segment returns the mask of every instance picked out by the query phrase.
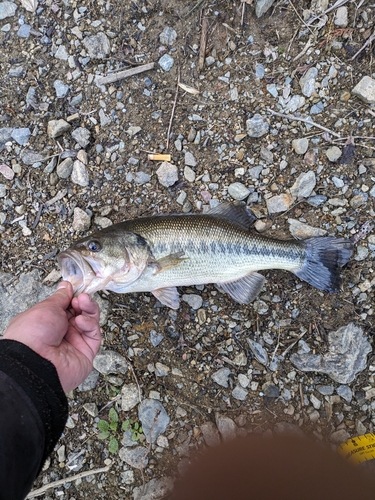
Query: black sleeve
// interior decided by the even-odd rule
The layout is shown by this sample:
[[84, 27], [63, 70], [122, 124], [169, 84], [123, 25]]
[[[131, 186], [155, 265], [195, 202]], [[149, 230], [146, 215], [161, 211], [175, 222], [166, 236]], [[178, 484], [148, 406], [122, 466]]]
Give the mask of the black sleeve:
[[28, 493], [46, 458], [52, 451], [65, 426], [68, 414], [68, 403], [62, 388], [54, 365], [23, 344], [12, 340], [0, 340], [0, 500], [23, 500]]

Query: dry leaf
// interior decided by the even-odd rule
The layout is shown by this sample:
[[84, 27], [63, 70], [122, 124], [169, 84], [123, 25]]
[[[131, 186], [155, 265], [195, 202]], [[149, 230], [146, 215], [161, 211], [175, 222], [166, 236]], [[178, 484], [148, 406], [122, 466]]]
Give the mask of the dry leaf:
[[28, 11], [31, 12], [35, 12], [37, 8], [38, 4], [38, 1], [36, 0], [21, 0], [21, 3], [24, 8]]
[[195, 95], [199, 94], [199, 91], [196, 89], [192, 87], [179, 82], [178, 85], [180, 88], [189, 93]]

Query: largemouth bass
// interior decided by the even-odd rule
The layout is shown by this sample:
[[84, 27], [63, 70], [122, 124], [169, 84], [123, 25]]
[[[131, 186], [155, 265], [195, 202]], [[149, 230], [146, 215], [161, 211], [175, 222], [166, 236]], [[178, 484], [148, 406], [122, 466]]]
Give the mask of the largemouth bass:
[[179, 294], [176, 287], [203, 284], [215, 283], [239, 303], [250, 303], [260, 292], [266, 279], [256, 271], [271, 269], [281, 269], [290, 271], [318, 289], [334, 292], [340, 289], [340, 269], [351, 257], [353, 245], [349, 239], [332, 237], [315, 237], [303, 241], [293, 240], [286, 241], [268, 238], [251, 231], [254, 218], [246, 207], [223, 204], [205, 214], [166, 215], [129, 220], [113, 225], [75, 242], [69, 249], [62, 252], [57, 256], [63, 279], [71, 282], [76, 293], [85, 292], [91, 294], [100, 290], [110, 290], [118, 293], [141, 292], [150, 292], [161, 302], [174, 310], [179, 307]]

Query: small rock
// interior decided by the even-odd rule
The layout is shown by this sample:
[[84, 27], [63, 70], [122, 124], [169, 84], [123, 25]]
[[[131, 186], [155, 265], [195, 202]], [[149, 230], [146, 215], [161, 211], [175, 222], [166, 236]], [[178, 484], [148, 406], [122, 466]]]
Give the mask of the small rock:
[[18, 36], [25, 39], [29, 38], [31, 30], [31, 26], [30, 25], [25, 23], [26, 24], [21, 25], [17, 32], [17, 36]]
[[257, 361], [265, 366], [267, 366], [269, 362], [268, 354], [267, 353], [265, 349], [257, 342], [247, 337], [247, 341], [251, 350], [253, 353]]
[[344, 429], [340, 429], [335, 431], [330, 435], [330, 441], [335, 444], [338, 445], [347, 441], [350, 437], [349, 433]]
[[100, 375], [98, 371], [94, 369], [93, 369], [86, 379], [78, 386], [78, 391], [83, 392], [95, 389]]
[[138, 133], [143, 129], [139, 126], [130, 126], [126, 131], [127, 134], [131, 137], [135, 136]]
[[271, 382], [267, 382], [262, 385], [262, 390], [266, 398], [274, 399], [278, 398], [280, 394], [279, 391], [278, 387], [276, 386]]
[[164, 161], [160, 166], [156, 172], [159, 181], [164, 187], [169, 187], [175, 184], [178, 180], [178, 167], [168, 162]]
[[339, 396], [349, 403], [351, 402], [353, 395], [352, 390], [346, 385], [340, 385], [337, 389], [336, 391]]
[[262, 159], [266, 161], [267, 164], [272, 164], [273, 162], [274, 157], [273, 153], [269, 149], [265, 147], [261, 147], [260, 155]]
[[294, 198], [291, 194], [287, 193], [283, 193], [285, 194], [278, 195], [267, 199], [266, 201], [268, 213], [272, 214], [273, 213], [277, 213], [282, 212], [288, 210], [293, 203], [294, 202]]
[[89, 415], [95, 418], [98, 414], [98, 408], [96, 404], [97, 403], [89, 403], [91, 402], [83, 404], [83, 407]]
[[121, 409], [126, 412], [129, 411], [137, 405], [140, 401], [140, 396], [138, 388], [136, 384], [131, 383], [129, 384], [123, 384], [121, 391]]
[[73, 164], [72, 174], [71, 175], [71, 179], [73, 183], [81, 186], [84, 187], [88, 186], [89, 182], [89, 175], [87, 169], [87, 167], [79, 160], [75, 160]]
[[325, 385], [323, 386], [318, 386], [317, 389], [320, 394], [325, 395], [332, 395], [334, 391], [334, 387], [331, 385]]
[[235, 423], [231, 418], [223, 416], [217, 413], [215, 416], [216, 424], [219, 432], [221, 436], [224, 441], [230, 440], [235, 438], [237, 433], [237, 427]]
[[142, 171], [137, 171], [139, 172], [136, 172], [134, 180], [136, 184], [142, 185], [148, 183], [150, 180], [150, 176], [146, 173]]
[[68, 53], [66, 48], [64, 45], [60, 45], [57, 50], [55, 54], [55, 58], [62, 60], [67, 61], [69, 57], [69, 53]]
[[59, 178], [65, 179], [69, 178], [72, 172], [73, 168], [73, 159], [70, 157], [68, 157], [59, 164], [56, 169], [56, 172]]
[[150, 333], [150, 341], [153, 346], [154, 347], [158, 346], [162, 341], [164, 338], [163, 334], [159, 333], [154, 330], [151, 330]]
[[366, 203], [368, 199], [368, 194], [366, 193], [362, 193], [358, 195], [352, 197], [350, 201], [350, 206], [355, 209], [356, 209], [366, 204]]
[[120, 448], [118, 454], [121, 460], [122, 460], [129, 465], [134, 468], [143, 470], [148, 464], [148, 449], [145, 447], [138, 446], [134, 448], [124, 447]]
[[325, 153], [327, 157], [330, 162], [335, 162], [341, 157], [342, 153], [341, 149], [339, 147], [335, 146], [334, 146], [330, 148], [325, 152]]
[[171, 27], [165, 27], [161, 34], [159, 36], [160, 43], [164, 45], [171, 46], [173, 45], [177, 38], [177, 34], [175, 30]]
[[72, 134], [73, 139], [83, 148], [85, 148], [89, 145], [90, 139], [91, 134], [89, 130], [83, 127], [79, 127], [73, 131]]
[[259, 18], [269, 10], [273, 4], [274, 4], [275, 0], [257, 0], [255, 8], [255, 11], [258, 18]]
[[255, 77], [259, 79], [263, 79], [265, 75], [265, 69], [263, 64], [257, 63], [255, 67]]
[[238, 385], [233, 389], [232, 393], [232, 397], [240, 401], [245, 401], [247, 397], [248, 393], [248, 391], [242, 387]]
[[305, 239], [318, 236], [323, 236], [327, 234], [326, 230], [320, 228], [316, 228], [304, 223], [294, 219], [288, 219], [288, 223], [290, 224], [289, 228], [290, 232], [294, 238], [299, 239]]
[[0, 198], [4, 198], [5, 197], [7, 193], [7, 189], [5, 185], [0, 183]]
[[184, 176], [187, 181], [192, 183], [195, 181], [196, 177], [196, 175], [193, 169], [187, 165], [185, 165], [184, 170]]
[[109, 40], [107, 36], [103, 32], [99, 32], [98, 34], [90, 36], [84, 38], [83, 43], [89, 56], [94, 59], [105, 59], [110, 53], [110, 49], [111, 49]]
[[211, 447], [218, 446], [220, 443], [220, 436], [217, 427], [211, 422], [205, 422], [207, 423], [203, 423], [200, 427], [203, 437], [207, 446]]
[[324, 108], [324, 103], [320, 101], [312, 106], [310, 110], [310, 114], [319, 114], [323, 112]]
[[308, 148], [309, 144], [309, 140], [305, 138], [300, 138], [302, 139], [296, 139], [292, 141], [292, 147], [296, 154], [302, 155], [305, 154]]
[[334, 22], [335, 25], [341, 27], [347, 27], [348, 23], [348, 10], [346, 6], [341, 6], [336, 10]]
[[247, 133], [249, 137], [259, 138], [268, 133], [269, 129], [269, 125], [262, 115], [258, 114], [255, 114], [252, 118], [247, 120], [246, 123], [246, 127]]
[[91, 218], [85, 211], [78, 207], [75, 207], [74, 210], [73, 221], [72, 225], [73, 231], [78, 232], [86, 232], [90, 228], [91, 222]]
[[229, 382], [228, 380], [231, 373], [230, 369], [223, 367], [225, 368], [221, 368], [215, 372], [211, 375], [212, 380], [222, 387], [227, 388], [229, 387]]
[[193, 167], [197, 166], [197, 162], [193, 154], [192, 153], [187, 151], [185, 154], [185, 158], [184, 159], [185, 165], [192, 167]]
[[308, 198], [311, 194], [316, 184], [316, 177], [314, 171], [307, 171], [309, 172], [300, 174], [293, 185], [290, 190], [292, 196], [296, 198]]
[[208, 67], [214, 64], [215, 62], [215, 58], [211, 56], [207, 56], [209, 57], [206, 57], [205, 62], [206, 66], [208, 66]]
[[253, 304], [253, 307], [254, 311], [261, 315], [263, 315], [267, 313], [269, 308], [265, 301], [260, 300], [256, 300]]
[[66, 96], [69, 90], [69, 85], [65, 84], [60, 80], [56, 80], [53, 85], [54, 85], [55, 90], [57, 99], [58, 98], [62, 98]]
[[291, 361], [300, 371], [313, 371], [326, 374], [338, 383], [347, 384], [353, 381], [358, 373], [365, 369], [367, 356], [372, 350], [371, 346], [361, 328], [351, 323], [336, 330], [328, 334], [328, 351], [324, 354], [313, 354], [304, 350], [290, 356]]
[[99, 372], [104, 375], [115, 374], [126, 374], [128, 369], [128, 364], [125, 358], [118, 353], [114, 351], [108, 350], [101, 350], [97, 355], [94, 360], [93, 365], [95, 369]]
[[158, 63], [159, 65], [164, 71], [169, 72], [173, 66], [174, 64], [174, 60], [169, 54], [165, 54], [159, 59]]
[[2, 20], [8, 17], [10, 17], [14, 16], [17, 9], [17, 5], [13, 2], [9, 1], [2, 1], [4, 2], [0, 2], [0, 20]]
[[0, 174], [2, 174], [4, 178], [5, 178], [8, 180], [12, 180], [14, 177], [15, 173], [10, 167], [5, 164], [1, 164], [0, 167]]
[[163, 377], [167, 376], [170, 372], [170, 368], [166, 365], [160, 362], [156, 362], [155, 365], [155, 375], [159, 377]]
[[20, 145], [25, 146], [30, 138], [31, 132], [29, 128], [14, 128], [11, 137]]
[[100, 125], [101, 127], [105, 127], [107, 125], [111, 123], [111, 118], [105, 114], [104, 110], [100, 108], [99, 113]]
[[250, 192], [248, 188], [246, 188], [246, 186], [241, 183], [237, 182], [230, 184], [228, 188], [228, 193], [233, 199], [238, 200], [243, 200], [249, 196]]
[[51, 120], [48, 122], [47, 129], [47, 135], [51, 138], [56, 138], [62, 135], [66, 132], [70, 130], [71, 127], [69, 123], [62, 119], [58, 119], [60, 120]]
[[203, 300], [201, 296], [197, 294], [183, 294], [182, 296], [182, 300], [188, 304], [192, 309], [197, 310], [201, 308], [203, 303]]
[[318, 77], [318, 72], [317, 68], [313, 67], [312, 67], [302, 76], [299, 82], [303, 95], [307, 97], [311, 97], [311, 96], [315, 90], [315, 86], [317, 75]]
[[26, 74], [26, 70], [24, 66], [20, 64], [16, 64], [12, 66], [11, 67], [9, 71], [8, 76], [14, 78], [24, 78]]
[[110, 226], [113, 224], [111, 220], [109, 218], [102, 216], [96, 216], [94, 220], [95, 224], [99, 225], [101, 228], [105, 228]]
[[290, 113], [293, 113], [298, 109], [304, 106], [306, 101], [305, 97], [298, 95], [293, 95], [291, 99], [284, 105], [284, 110]]
[[364, 76], [360, 81], [354, 88], [352, 91], [352, 94], [355, 95], [367, 104], [371, 104], [375, 103], [375, 80], [368, 76]]
[[141, 421], [144, 434], [148, 443], [156, 441], [157, 437], [165, 431], [169, 423], [170, 419], [165, 409], [159, 401], [152, 399], [145, 399], [138, 405], [138, 416], [140, 421]]

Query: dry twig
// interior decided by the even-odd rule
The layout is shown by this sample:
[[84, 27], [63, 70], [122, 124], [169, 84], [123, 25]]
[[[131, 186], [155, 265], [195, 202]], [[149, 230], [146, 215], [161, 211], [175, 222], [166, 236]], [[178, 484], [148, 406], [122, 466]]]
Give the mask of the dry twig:
[[331, 134], [336, 137], [340, 138], [341, 140], [341, 136], [337, 133], [317, 123], [301, 117], [298, 117], [294, 115], [289, 115], [277, 112], [271, 109], [268, 109], [269, 112], [274, 115], [283, 118], [294, 121], [300, 121], [320, 129]]
[[353, 61], [368, 45], [370, 45], [375, 38], [375, 33], [373, 33], [366, 41], [365, 43], [357, 52], [352, 58]]
[[146, 71], [153, 69], [156, 63], [152, 62], [146, 64], [129, 69], [110, 74], [106, 76], [100, 77], [96, 80], [98, 85], [103, 85], [112, 83], [118, 81], [122, 79], [127, 78]]
[[168, 150], [169, 145], [169, 141], [172, 124], [178, 96], [180, 80], [180, 67], [178, 67], [178, 78], [176, 88], [175, 97], [172, 108], [170, 120], [168, 128], [167, 135], [166, 150]]
[[204, 11], [202, 11], [202, 25], [200, 42], [200, 46], [198, 62], [198, 68], [201, 72], [204, 66], [207, 41], [208, 26], [209, 26], [207, 17], [205, 15]]

